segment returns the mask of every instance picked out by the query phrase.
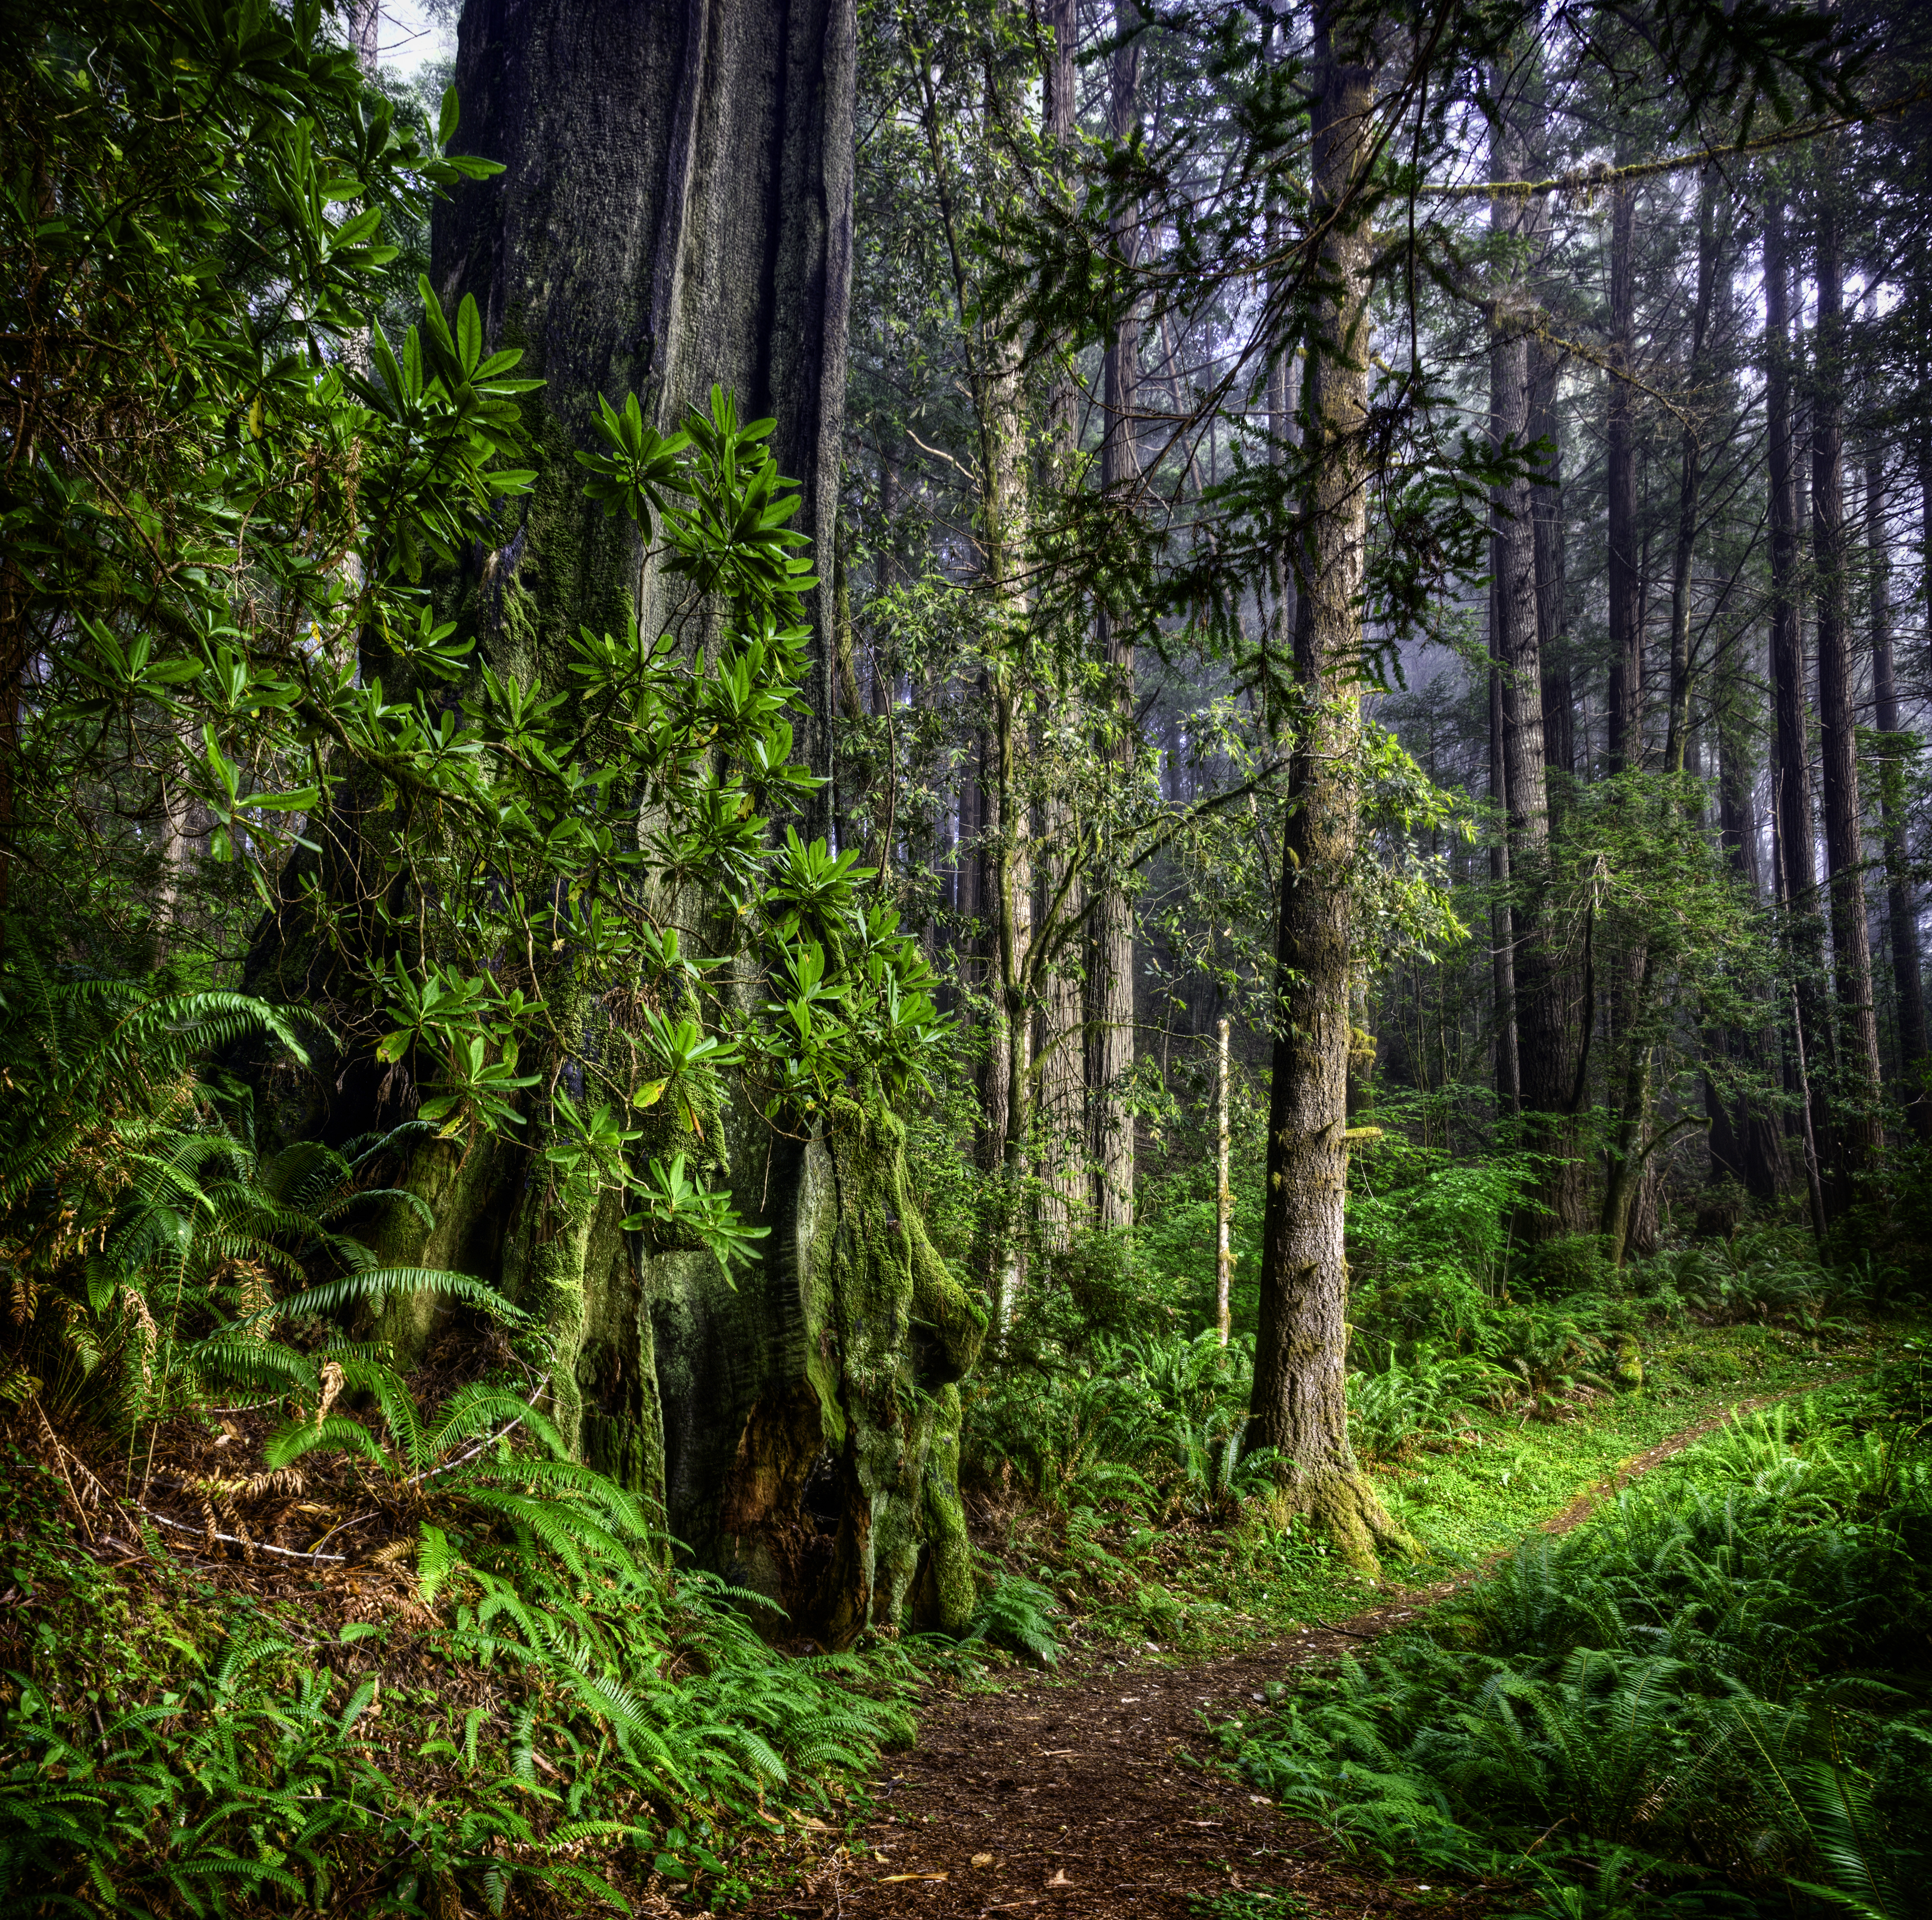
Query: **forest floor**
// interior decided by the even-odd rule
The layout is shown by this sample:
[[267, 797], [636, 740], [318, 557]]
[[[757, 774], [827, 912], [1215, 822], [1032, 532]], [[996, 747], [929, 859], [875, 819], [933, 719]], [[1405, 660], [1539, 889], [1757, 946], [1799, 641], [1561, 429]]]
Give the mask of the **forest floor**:
[[[1114, 1915], [1187, 1920], [1366, 1920], [1397, 1912], [1474, 1916], [1504, 1896], [1502, 1889], [1438, 1885], [1346, 1856], [1310, 1823], [1293, 1817], [1220, 1767], [1215, 1729], [1266, 1699], [1294, 1669], [1328, 1664], [1407, 1622], [1480, 1573], [1496, 1549], [1451, 1578], [1416, 1586], [1384, 1582], [1378, 1602], [1342, 1620], [1270, 1624], [1242, 1649], [1184, 1664], [1136, 1658], [1120, 1648], [1089, 1648], [1057, 1672], [1023, 1674], [994, 1689], [928, 1701], [916, 1748], [890, 1757], [842, 1832], [814, 1820], [769, 1865], [788, 1889], [757, 1895], [740, 1912], [774, 1920], [947, 1920], [1037, 1912], [1046, 1920], [1097, 1920]], [[1846, 1354], [1820, 1377], [1707, 1409], [1702, 1417], [1610, 1469], [1527, 1531], [1563, 1532], [1578, 1524], [1628, 1483], [1669, 1460], [1732, 1417], [1861, 1370]]]

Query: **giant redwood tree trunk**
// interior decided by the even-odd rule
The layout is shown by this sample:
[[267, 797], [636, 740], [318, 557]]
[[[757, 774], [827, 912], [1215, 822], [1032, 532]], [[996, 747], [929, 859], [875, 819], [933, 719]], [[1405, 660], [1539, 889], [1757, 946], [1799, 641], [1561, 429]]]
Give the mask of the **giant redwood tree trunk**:
[[794, 524], [812, 538], [824, 580], [803, 756], [829, 776], [831, 741], [830, 595], [850, 265], [856, 25], [850, 0], [468, 0], [461, 18], [456, 73], [463, 149], [503, 163], [502, 175], [464, 187], [436, 210], [434, 277], [446, 304], [474, 295], [490, 343], [522, 346], [527, 370], [549, 382], [532, 407], [544, 462], [515, 574], [548, 619], [614, 626], [629, 594], [648, 625], [655, 613], [634, 530], [582, 502], [572, 451], [587, 442], [598, 396], [636, 394], [667, 432], [718, 382], [736, 394], [742, 418], [776, 417], [772, 447], [779, 472], [800, 484], [804, 503]]
[[1347, 1430], [1345, 1385], [1346, 1290], [1343, 1206], [1347, 1172], [1346, 1101], [1355, 915], [1352, 878], [1359, 825], [1352, 765], [1360, 734], [1359, 680], [1366, 537], [1365, 490], [1370, 209], [1362, 194], [1373, 149], [1378, 22], [1326, 0], [1316, 0], [1312, 224], [1322, 235], [1304, 412], [1311, 463], [1294, 664], [1301, 708], [1295, 717], [1282, 884], [1258, 1337], [1247, 1448], [1277, 1449], [1283, 1463], [1283, 1502], [1329, 1530], [1353, 1562], [1372, 1565], [1378, 1547], [1400, 1544], [1401, 1535], [1353, 1457]]
[[[563, 640], [580, 623], [614, 632], [677, 622], [693, 645], [705, 645], [706, 616], [687, 622], [630, 527], [584, 502], [574, 452], [589, 445], [598, 398], [638, 394], [648, 418], [669, 430], [718, 382], [736, 395], [742, 418], [773, 415], [778, 468], [799, 481], [823, 585], [800, 751], [820, 775], [831, 774], [832, 530], [844, 381], [856, 43], [851, 0], [468, 0], [460, 23], [457, 73], [464, 148], [503, 165], [437, 210], [434, 278], [446, 302], [476, 297], [490, 346], [518, 345], [546, 385], [528, 404], [540, 472], [534, 491], [476, 567], [463, 613], [498, 671], [535, 672], [559, 684]], [[904, 1180], [904, 1135], [890, 1115], [837, 1101], [810, 1139], [776, 1134], [748, 1098], [732, 1095], [703, 1133], [664, 1143], [730, 1186], [739, 1211], [772, 1229], [762, 1262], [731, 1282], [710, 1254], [663, 1251], [624, 1229], [616, 1195], [570, 1213], [512, 1143], [484, 1142], [457, 1166], [429, 1154], [413, 1176], [438, 1211], [430, 1256], [492, 1277], [549, 1326], [555, 1415], [586, 1458], [662, 1503], [668, 1531], [705, 1563], [778, 1601], [796, 1625], [834, 1641], [914, 1613], [958, 1628], [971, 1604], [971, 1579], [955, 1482], [959, 1378], [980, 1337], [974, 1310], [927, 1242]], [[675, 903], [691, 943], [730, 939], [700, 897]], [[608, 1008], [584, 1008], [576, 1029], [586, 1051], [616, 1042]], [[829, 783], [802, 828], [824, 831]]]

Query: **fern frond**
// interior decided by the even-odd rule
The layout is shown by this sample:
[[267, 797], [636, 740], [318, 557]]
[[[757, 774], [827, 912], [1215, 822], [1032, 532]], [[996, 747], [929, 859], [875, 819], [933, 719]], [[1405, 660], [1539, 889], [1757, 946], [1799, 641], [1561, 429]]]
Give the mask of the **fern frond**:
[[499, 1427], [515, 1423], [537, 1438], [556, 1460], [567, 1460], [568, 1451], [555, 1425], [535, 1406], [506, 1388], [474, 1382], [458, 1389], [441, 1409], [427, 1439], [429, 1457], [437, 1459], [469, 1441], [493, 1433]]
[[394, 1465], [368, 1430], [357, 1421], [343, 1415], [329, 1415], [320, 1421], [298, 1421], [290, 1423], [271, 1436], [262, 1448], [264, 1463], [272, 1470], [280, 1470], [320, 1447], [348, 1452], [368, 1460], [387, 1473], [394, 1472]]
[[386, 1267], [357, 1272], [302, 1291], [279, 1303], [275, 1310], [283, 1316], [327, 1316], [351, 1305], [377, 1298], [392, 1292], [408, 1294], [426, 1292], [449, 1296], [480, 1308], [507, 1325], [529, 1325], [529, 1317], [488, 1283], [470, 1276], [439, 1269], [404, 1267]]
[[416, 1576], [419, 1595], [424, 1606], [433, 1607], [441, 1590], [466, 1568], [467, 1563], [443, 1530], [426, 1522], [420, 1527], [416, 1560]]
[[320, 1371], [312, 1359], [283, 1343], [249, 1337], [226, 1328], [193, 1345], [184, 1355], [184, 1364], [190, 1374], [207, 1385], [238, 1386], [249, 1390], [317, 1391]]

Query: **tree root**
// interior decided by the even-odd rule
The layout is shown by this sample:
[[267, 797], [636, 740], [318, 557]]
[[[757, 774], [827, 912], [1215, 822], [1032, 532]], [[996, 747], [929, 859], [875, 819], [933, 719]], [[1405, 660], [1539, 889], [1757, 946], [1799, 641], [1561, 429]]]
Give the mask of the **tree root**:
[[1412, 1558], [1420, 1551], [1417, 1542], [1389, 1514], [1373, 1484], [1358, 1466], [1336, 1464], [1315, 1468], [1294, 1469], [1269, 1502], [1270, 1519], [1282, 1528], [1300, 1517], [1332, 1540], [1350, 1568], [1372, 1576], [1380, 1573], [1382, 1553]]

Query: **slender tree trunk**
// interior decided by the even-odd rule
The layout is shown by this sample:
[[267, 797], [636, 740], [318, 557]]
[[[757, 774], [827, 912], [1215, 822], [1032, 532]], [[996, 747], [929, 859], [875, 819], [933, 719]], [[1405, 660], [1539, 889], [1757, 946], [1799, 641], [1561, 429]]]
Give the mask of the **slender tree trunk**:
[[[858, 735], [866, 711], [858, 679], [848, 557], [850, 540], [843, 515], [835, 524], [832, 631], [833, 692], [838, 731], [848, 740]], [[870, 783], [867, 755], [862, 751], [834, 754], [836, 772], [831, 813], [833, 841], [838, 851], [855, 849], [858, 846], [857, 809]], [[889, 850], [880, 848], [881, 861]]]
[[1352, 1563], [1373, 1565], [1377, 1547], [1401, 1539], [1370, 1484], [1357, 1468], [1348, 1435], [1345, 1386], [1346, 1278], [1342, 1216], [1348, 1152], [1346, 1124], [1358, 806], [1352, 764], [1360, 746], [1358, 662], [1362, 640], [1370, 211], [1360, 192], [1372, 159], [1378, 22], [1341, 11], [1338, 0], [1316, 0], [1311, 224], [1321, 238], [1304, 417], [1313, 445], [1294, 667], [1303, 699], [1291, 765], [1278, 945], [1259, 1325], [1247, 1446], [1276, 1449], [1287, 1472], [1283, 1506], [1309, 1514], [1332, 1534]]
[[[1120, 1230], [1132, 1224], [1136, 1145], [1130, 1091], [1135, 1056], [1134, 930], [1132, 907], [1119, 863], [1108, 857], [1101, 864], [1093, 935], [1095, 1014], [1091, 1065], [1094, 1112], [1094, 1218], [1102, 1230]], [[1140, 473], [1135, 415], [1138, 408], [1142, 323], [1131, 310], [1107, 344], [1103, 363], [1104, 433], [1100, 485], [1114, 512], [1132, 513]], [[1116, 795], [1124, 799], [1133, 785], [1136, 744], [1134, 730], [1135, 651], [1132, 629], [1119, 609], [1102, 607], [1099, 625], [1110, 708], [1100, 744]], [[1116, 47], [1111, 69], [1110, 129], [1115, 140], [1128, 140], [1139, 126], [1140, 46], [1137, 39]], [[1124, 208], [1114, 227], [1113, 245], [1130, 261], [1138, 253], [1138, 210]], [[1117, 0], [1116, 25], [1122, 33], [1136, 27], [1142, 16], [1133, 0]]]
[[1654, 1045], [1646, 1028], [1657, 986], [1657, 951], [1654, 944], [1643, 942], [1631, 959], [1624, 1001], [1626, 1051], [1620, 1097], [1616, 1104], [1600, 1229], [1613, 1267], [1622, 1267], [1628, 1251], [1650, 1143], [1646, 1142], [1653, 1090]]
[[[1669, 702], [1665, 763], [1669, 772], [1683, 773], [1690, 728], [1693, 664], [1690, 657], [1691, 571], [1700, 514], [1703, 460], [1698, 434], [1687, 424], [1681, 440], [1678, 511], [1672, 583]], [[1718, 267], [1717, 208], [1720, 179], [1714, 166], [1704, 171], [1700, 193], [1698, 265], [1688, 373], [1694, 406], [1708, 377], [1706, 352]]]
[[1028, 613], [1021, 575], [1026, 510], [1022, 377], [1017, 349], [1000, 342], [988, 349], [996, 369], [987, 383], [988, 403], [982, 433], [983, 468], [988, 475], [986, 558], [1005, 625], [988, 672], [992, 696], [990, 843], [994, 1054], [999, 1062], [998, 1212], [992, 1275], [995, 1325], [1008, 1325], [1024, 1280], [1024, 1192], [1035, 1120], [1030, 988], [1034, 983], [1033, 847], [1021, 760], [1028, 736]]
[[1609, 770], [1613, 774], [1642, 764], [1642, 631], [1637, 522], [1636, 454], [1632, 388], [1625, 377], [1634, 367], [1634, 188], [1622, 184], [1612, 188], [1610, 276], [1610, 363], [1607, 398], [1608, 595], [1610, 659], [1607, 752]]
[[[1741, 642], [1721, 656], [1718, 666], [1712, 720], [1719, 758], [1718, 793], [1720, 840], [1726, 859], [1754, 905], [1762, 897], [1754, 800], [1756, 771], [1750, 756], [1755, 726], [1754, 692], [1740, 654]], [[1721, 1087], [1706, 1074], [1706, 1107], [1713, 1119], [1713, 1177], [1728, 1173], [1758, 1201], [1773, 1202], [1790, 1182], [1784, 1132], [1761, 1104]], [[1747, 1074], [1768, 1080], [1774, 1070], [1775, 1041], [1767, 1027], [1720, 1032], [1713, 1036], [1712, 1045]], [[1728, 1153], [1719, 1155], [1719, 1124], [1731, 1143]]]
[[1870, 631], [1876, 725], [1880, 735], [1880, 798], [1887, 885], [1887, 915], [1898, 1013], [1903, 1098], [1912, 1130], [1920, 1141], [1932, 1144], [1932, 1102], [1922, 1089], [1920, 1069], [1928, 1053], [1927, 1024], [1920, 966], [1916, 909], [1908, 864], [1904, 766], [1910, 746], [1901, 731], [1894, 667], [1889, 556], [1884, 516], [1884, 464], [1882, 445], [1875, 436], [1868, 445], [1864, 487], [1867, 558], [1870, 577]]
[[[1780, 190], [1774, 187], [1767, 204], [1765, 237], [1766, 412], [1770, 472], [1771, 661], [1775, 721], [1775, 816], [1780, 895], [1785, 903], [1787, 949], [1792, 975], [1793, 1050], [1801, 1065], [1807, 1183], [1815, 1201], [1821, 1190], [1817, 1155], [1827, 1132], [1820, 1092], [1810, 1070], [1812, 1050], [1808, 1041], [1822, 1029], [1822, 930], [1816, 898], [1802, 635], [1797, 601], [1797, 481], [1791, 413], [1790, 285], [1785, 208]], [[1822, 1236], [1824, 1223], [1814, 1204], [1814, 1229]]]
[[1921, 605], [1924, 640], [1929, 664], [1932, 663], [1932, 419], [1928, 419], [1920, 430], [1918, 451], [1918, 477], [1920, 508]]
[[[1535, 908], [1522, 889], [1524, 867], [1534, 887], [1538, 852], [1546, 840], [1539, 686], [1519, 676], [1537, 670], [1534, 535], [1528, 479], [1522, 477], [1492, 489], [1490, 517], [1490, 799], [1500, 813], [1491, 870], [1499, 895], [1492, 918], [1498, 1108], [1518, 1109], [1522, 1098], [1521, 1020], [1528, 1009], [1520, 975], [1529, 957], [1521, 951], [1523, 933], [1534, 927]], [[1492, 448], [1521, 448], [1528, 430], [1528, 373], [1521, 251], [1534, 240], [1526, 217], [1532, 203], [1500, 197], [1490, 204], [1491, 239], [1500, 254], [1493, 271], [1490, 355], [1490, 439]], [[1491, 123], [1490, 163], [1492, 178], [1523, 177], [1523, 140], [1507, 106]], [[1535, 720], [1534, 768], [1523, 749], [1524, 718], [1533, 705]], [[1499, 92], [1508, 83], [1499, 70], [1491, 79]]]
[[1864, 882], [1850, 620], [1849, 559], [1844, 520], [1843, 435], [1845, 335], [1840, 235], [1835, 181], [1827, 176], [1820, 183], [1815, 235], [1818, 317], [1812, 441], [1814, 558], [1816, 577], [1819, 699], [1834, 971], [1841, 1030], [1835, 1208], [1843, 1212], [1856, 1197], [1856, 1184], [1883, 1150], [1880, 1069]]
[[1231, 1129], [1229, 1107], [1230, 1086], [1229, 1061], [1230, 1022], [1225, 1015], [1219, 1020], [1217, 1032], [1216, 1131], [1216, 1324], [1220, 1344], [1226, 1346], [1231, 1331], [1231, 1294], [1233, 1255], [1231, 1242], [1232, 1195], [1230, 1184]]
[[[1508, 833], [1508, 794], [1504, 746], [1502, 669], [1493, 659], [1489, 673], [1490, 742], [1490, 799], [1498, 815], [1489, 857], [1493, 899], [1490, 912], [1494, 1082], [1498, 1113], [1514, 1113], [1520, 1107], [1521, 1090], [1515, 967], [1516, 937], [1510, 886], [1510, 852]], [[1490, 631], [1496, 630], [1492, 594]]]
[[1566, 623], [1564, 510], [1556, 391], [1560, 359], [1558, 351], [1539, 339], [1531, 341], [1529, 432], [1532, 442], [1546, 443], [1550, 451], [1532, 487], [1537, 598], [1537, 626], [1546, 765], [1564, 776], [1576, 773], [1574, 702], [1569, 669], [1564, 658]]
[[[1628, 378], [1635, 366], [1634, 187], [1621, 184], [1612, 189], [1609, 283], [1610, 370], [1606, 403], [1607, 588], [1610, 653], [1606, 750], [1607, 770], [1612, 775], [1640, 768], [1642, 765], [1644, 593], [1647, 572], [1638, 529], [1637, 454], [1634, 392]], [[1612, 1035], [1626, 1049], [1624, 1071], [1610, 1082], [1620, 1093], [1612, 1131], [1606, 1184], [1600, 1224], [1616, 1263], [1622, 1259], [1641, 1169], [1639, 1155], [1651, 1087], [1651, 1042], [1640, 1032], [1647, 1011], [1654, 962], [1651, 951], [1640, 936], [1622, 954], [1609, 994], [1609, 1020]]]
[[[1547, 619], [1538, 560], [1537, 487], [1527, 475], [1494, 489], [1491, 502], [1491, 588], [1497, 699], [1492, 696], [1492, 728], [1501, 720], [1501, 789], [1508, 825], [1516, 1092], [1528, 1129], [1524, 1146], [1545, 1157], [1534, 1203], [1522, 1210], [1517, 1233], [1535, 1240], [1580, 1229], [1585, 1197], [1570, 1117], [1578, 1041], [1574, 1004], [1576, 984], [1563, 960], [1564, 937], [1557, 911], [1544, 721], [1544, 630]], [[1526, 446], [1554, 424], [1537, 420], [1527, 272], [1546, 237], [1547, 214], [1540, 202], [1500, 197], [1491, 204], [1492, 232], [1506, 253], [1498, 267], [1490, 342], [1490, 436], [1495, 447]], [[1499, 106], [1491, 124], [1491, 178], [1504, 180], [1526, 178], [1529, 146], [1523, 129], [1540, 132], [1540, 82], [1532, 73], [1520, 105], [1508, 99], [1508, 76], [1499, 70], [1493, 78]]]
[[[1044, 801], [1040, 894], [1042, 918], [1036, 936], [1054, 951], [1040, 993], [1041, 1237], [1048, 1246], [1064, 1249], [1074, 1230], [1090, 1224], [1093, 1215], [1088, 1146], [1087, 970], [1079, 961], [1084, 947], [1085, 884], [1078, 869], [1084, 861], [1068, 780], [1053, 778]], [[1077, 10], [1073, 0], [1050, 0], [1043, 19], [1048, 31], [1045, 128], [1049, 151], [1068, 158], [1076, 136]], [[1057, 379], [1049, 403], [1048, 457], [1055, 488], [1071, 485], [1077, 452], [1078, 395], [1071, 378]], [[1063, 759], [1070, 756], [1066, 712], [1079, 696], [1076, 684], [1061, 680], [1058, 698], [1039, 715], [1040, 726]]]

